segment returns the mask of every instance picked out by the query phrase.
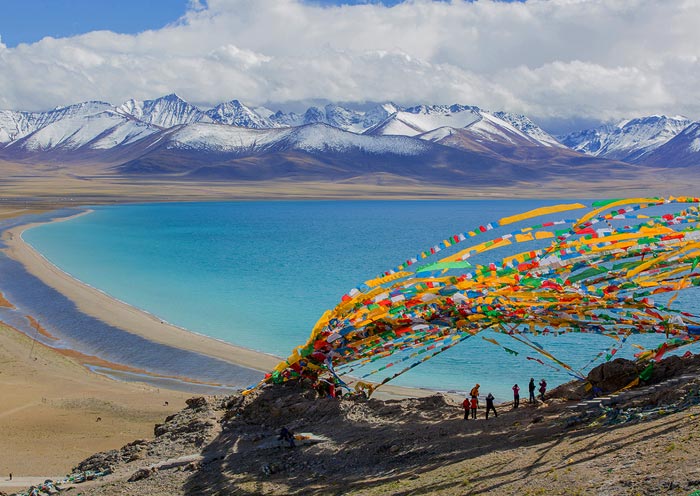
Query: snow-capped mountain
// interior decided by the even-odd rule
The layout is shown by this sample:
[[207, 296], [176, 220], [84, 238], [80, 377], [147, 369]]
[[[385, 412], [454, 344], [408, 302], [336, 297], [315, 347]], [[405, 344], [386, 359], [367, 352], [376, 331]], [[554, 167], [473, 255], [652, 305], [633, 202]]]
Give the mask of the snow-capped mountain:
[[0, 111], [0, 143], [6, 144], [20, 139], [42, 128], [64, 119], [79, 118], [83, 116], [114, 109], [109, 103], [96, 101], [90, 101], [63, 107], [58, 107], [52, 110], [45, 112], [34, 112], [14, 111], [8, 110]]
[[[455, 105], [449, 106], [417, 106], [398, 111], [365, 133], [375, 135], [394, 135], [415, 136], [432, 141], [441, 142], [451, 136], [458, 135], [462, 138], [470, 137], [477, 141], [485, 140], [515, 146], [526, 144], [540, 146], [562, 146], [555, 138], [548, 134], [526, 117], [502, 112], [490, 113], [474, 106]], [[444, 144], [450, 144], [449, 140]]]
[[279, 151], [292, 149], [313, 152], [326, 152], [341, 153], [349, 151], [359, 151], [364, 153], [377, 154], [416, 155], [424, 152], [430, 148], [426, 143], [403, 137], [381, 137], [377, 138], [348, 132], [325, 124], [317, 123], [303, 126], [271, 129], [256, 129], [200, 124], [195, 124], [178, 128], [167, 136], [168, 143], [165, 147], [172, 149], [198, 150], [205, 152], [221, 152], [241, 154], [247, 154], [273, 150]]
[[255, 181], [275, 179], [297, 180], [343, 181], [366, 176], [395, 180], [423, 181], [427, 183], [451, 183], [490, 184], [497, 180], [506, 184], [518, 181], [520, 177], [535, 177], [541, 173], [514, 163], [504, 162], [467, 150], [462, 150], [410, 137], [361, 135], [320, 123], [292, 127], [268, 129], [247, 129], [222, 125], [197, 123], [173, 128], [148, 137], [132, 145], [132, 158], [112, 168], [113, 173], [129, 176], [151, 176], [218, 180]]
[[86, 148], [94, 150], [105, 150], [132, 143], [157, 132], [158, 128], [120, 114], [111, 105], [101, 102], [90, 102], [56, 110], [43, 116], [43, 124], [37, 130], [9, 143], [6, 148], [15, 154], [22, 151], [29, 152], [54, 151], [71, 151]]
[[459, 105], [446, 106], [442, 105], [436, 105], [428, 106], [422, 105], [403, 109], [399, 109], [382, 122], [367, 130], [366, 134], [378, 136], [385, 135], [416, 136], [442, 127], [463, 128], [479, 120], [478, 108]]
[[[563, 147], [565, 146], [556, 139], [556, 138], [546, 132], [527, 117], [523, 115], [514, 114], [502, 111], [492, 113], [493, 117], [507, 123], [525, 135], [533, 139], [537, 142], [546, 146]], [[487, 113], [482, 112], [482, 116]]]
[[234, 126], [255, 129], [266, 129], [276, 127], [280, 127], [263, 115], [261, 111], [249, 107], [236, 100], [231, 101], [220, 104], [205, 113], [213, 122]]
[[372, 127], [382, 122], [391, 115], [398, 111], [398, 107], [391, 103], [377, 105], [366, 111], [355, 110], [333, 104], [329, 104], [324, 107], [311, 107], [303, 114], [278, 112], [269, 116], [270, 121], [276, 126], [288, 126], [292, 127], [316, 123], [323, 123], [344, 130], [360, 134]]
[[622, 178], [629, 176], [632, 166], [602, 158], [624, 150], [624, 157], [653, 165], [671, 163], [682, 165], [700, 164], [700, 132], [697, 125], [678, 132], [690, 120], [659, 116], [632, 120], [580, 134], [576, 145], [601, 157], [595, 157], [567, 148], [525, 116], [461, 105], [421, 105], [405, 108], [390, 103], [358, 106], [333, 104], [309, 108], [303, 113], [274, 111], [232, 100], [204, 111], [173, 94], [152, 100], [129, 101], [117, 107], [105, 102], [87, 102], [42, 112], [0, 111], [0, 159], [74, 167], [97, 163], [104, 173], [128, 175], [169, 175], [176, 179], [191, 177], [210, 180], [265, 180], [275, 178], [314, 180], [350, 180], [357, 177], [376, 175], [437, 183], [488, 184], [574, 175], [579, 179], [596, 180], [602, 174]]
[[26, 112], [20, 112], [8, 110], [0, 110], [0, 145], [8, 143], [28, 134], [30, 127]]
[[668, 168], [681, 167], [691, 167], [700, 165], [700, 122], [696, 122], [689, 125], [674, 137], [648, 154], [643, 157], [643, 164], [645, 165]]
[[211, 122], [209, 116], [198, 108], [185, 101], [175, 94], [171, 94], [152, 100], [139, 101], [132, 99], [119, 106], [117, 110], [124, 115], [131, 116], [143, 122], [165, 128], [169, 128], [176, 125], [187, 124], [198, 122]]
[[[28, 112], [0, 111], [0, 144], [10, 144], [59, 121], [71, 119], [70, 123], [63, 123], [66, 134], [80, 122], [77, 118], [102, 112], [120, 115], [127, 119], [163, 129], [196, 123], [214, 123], [253, 129], [270, 129], [288, 127], [296, 127], [317, 123], [325, 124], [346, 131], [374, 136], [393, 135], [413, 137], [444, 128], [436, 133], [445, 135], [447, 128], [461, 129], [469, 128], [476, 139], [508, 141], [516, 146], [518, 136], [544, 146], [557, 145], [557, 141], [525, 117], [499, 112], [491, 114], [475, 107], [461, 105], [443, 106], [416, 106], [403, 109], [392, 103], [379, 104], [364, 110], [353, 109], [331, 103], [323, 107], [310, 107], [304, 114], [275, 112], [262, 107], [256, 108], [248, 106], [237, 100], [226, 102], [204, 112], [174, 94], [155, 99], [142, 101], [130, 100], [116, 108], [106, 102], [89, 102], [58, 108], [48, 112]], [[33, 141], [35, 148], [50, 147], [55, 143], [64, 143], [66, 139], [49, 139], [45, 136], [55, 131], [44, 133]], [[438, 141], [435, 136], [428, 134], [425, 139]]]
[[490, 112], [466, 105], [400, 107], [391, 103], [353, 108], [334, 104], [309, 108], [303, 114], [276, 112], [262, 107], [254, 108], [234, 99], [203, 111], [173, 94], [158, 99], [142, 101], [131, 100], [117, 107], [104, 102], [88, 102], [43, 112], [21, 112], [7, 111], [0, 113], [0, 159], [74, 167], [73, 174], [89, 166], [92, 173], [137, 177], [146, 176], [168, 177], [172, 179], [259, 181], [275, 179], [325, 181], [363, 181], [367, 177], [390, 181], [409, 181], [430, 184], [451, 184], [501, 186], [527, 180], [540, 180], [566, 172], [586, 179], [599, 177], [601, 170], [621, 177], [628, 174], [628, 165], [587, 156], [564, 147], [527, 118], [503, 112]]
[[693, 122], [689, 119], [682, 116], [668, 117], [664, 115], [654, 115], [646, 117], [625, 120], [613, 125], [605, 125], [598, 128], [575, 132], [561, 138], [561, 142], [572, 149], [595, 156], [635, 163], [644, 163], [644, 157], [673, 138]]

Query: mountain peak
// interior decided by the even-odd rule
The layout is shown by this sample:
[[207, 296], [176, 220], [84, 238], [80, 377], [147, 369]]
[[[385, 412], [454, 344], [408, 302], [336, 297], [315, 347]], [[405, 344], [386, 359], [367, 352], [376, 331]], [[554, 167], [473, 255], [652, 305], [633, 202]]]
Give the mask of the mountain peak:
[[186, 102], [185, 100], [180, 97], [180, 96], [173, 92], [173, 93], [168, 94], [157, 98], [151, 101], [153, 101], [164, 100], [174, 102]]
[[245, 105], [236, 99], [220, 104], [206, 112], [207, 117], [216, 123], [255, 129], [260, 129], [276, 127], [269, 119], [260, 115], [254, 110]]
[[597, 128], [580, 131], [570, 134], [562, 138], [562, 143], [571, 148], [591, 155], [636, 163], [653, 151], [671, 140], [693, 122], [682, 116], [651, 115], [630, 119], [625, 119], [613, 125], [604, 125]]
[[185, 124], [202, 121], [209, 121], [209, 118], [201, 110], [187, 102], [174, 93], [173, 93], [150, 100], [140, 101], [132, 99], [119, 106], [117, 111], [125, 115], [129, 115], [141, 121], [161, 127], [166, 128], [172, 127], [176, 125]]

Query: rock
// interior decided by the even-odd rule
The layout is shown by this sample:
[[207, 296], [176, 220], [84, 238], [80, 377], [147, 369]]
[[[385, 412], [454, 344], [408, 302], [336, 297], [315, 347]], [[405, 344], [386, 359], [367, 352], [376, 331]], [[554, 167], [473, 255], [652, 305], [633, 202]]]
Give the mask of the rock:
[[195, 397], [187, 400], [186, 401], [188, 408], [193, 409], [200, 408], [208, 405], [208, 401], [207, 398], [203, 397]]
[[397, 445], [393, 445], [389, 448], [389, 452], [392, 454], [395, 454], [399, 452], [401, 448], [401, 447]]
[[277, 463], [264, 463], [261, 469], [264, 474], [268, 476], [283, 471], [284, 467], [281, 465]]
[[128, 482], [134, 482], [142, 480], [150, 477], [155, 473], [155, 469], [143, 468], [136, 471], [128, 480]]
[[93, 471], [98, 472], [113, 468], [117, 464], [123, 460], [120, 452], [116, 450], [110, 450], [108, 451], [95, 454], [83, 461], [74, 468], [72, 472], [78, 472]]
[[639, 375], [641, 371], [636, 363], [625, 359], [619, 358], [612, 361], [603, 363], [592, 369], [587, 376], [588, 381], [595, 387], [599, 387], [604, 392], [616, 391], [626, 386]]
[[126, 444], [124, 448], [129, 447], [144, 446], [148, 444], [148, 441], [144, 439], [138, 439], [130, 443]]

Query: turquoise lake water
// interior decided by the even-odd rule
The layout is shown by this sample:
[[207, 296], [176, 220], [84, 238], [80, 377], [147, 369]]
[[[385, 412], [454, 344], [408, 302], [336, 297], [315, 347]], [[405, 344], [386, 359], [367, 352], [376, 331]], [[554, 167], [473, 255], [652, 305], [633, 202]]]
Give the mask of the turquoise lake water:
[[[339, 303], [340, 297], [351, 288], [446, 238], [492, 220], [546, 205], [564, 202], [532, 200], [490, 201], [335, 201], [180, 203], [95, 207], [93, 213], [63, 222], [48, 224], [26, 231], [23, 237], [52, 262], [75, 277], [119, 299], [187, 329], [253, 349], [286, 356], [293, 347], [303, 343], [320, 314]], [[396, 384], [464, 391], [477, 382], [500, 398], [508, 399], [511, 385], [517, 382], [524, 389], [529, 378], [547, 378], [550, 386], [572, 379], [567, 373], [524, 359], [533, 353], [503, 335], [494, 336], [505, 345], [522, 353], [516, 358], [476, 336], [397, 379]], [[538, 336], [537, 341], [575, 368], [582, 367], [599, 352], [610, 348], [614, 342], [602, 336], [570, 334], [557, 337]], [[521, 244], [488, 253], [493, 260], [523, 249]], [[662, 342], [661, 336], [638, 336], [635, 341], [649, 344]], [[694, 305], [695, 299], [686, 295], [678, 300], [678, 305]], [[635, 350], [627, 345], [618, 356], [629, 356]], [[567, 218], [562, 213], [547, 219]]]

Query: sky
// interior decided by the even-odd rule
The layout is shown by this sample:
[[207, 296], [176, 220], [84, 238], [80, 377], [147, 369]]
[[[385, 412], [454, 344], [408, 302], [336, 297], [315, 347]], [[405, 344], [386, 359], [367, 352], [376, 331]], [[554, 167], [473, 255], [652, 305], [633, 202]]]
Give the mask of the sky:
[[700, 2], [694, 0], [589, 0], [465, 1], [397, 0], [375, 1], [287, 0], [14, 0], [2, 2], [0, 21], [0, 109], [40, 110], [92, 99], [118, 104], [131, 98], [148, 99], [174, 92], [202, 108], [236, 98], [250, 105], [283, 106], [305, 101], [375, 102], [392, 101], [402, 105], [460, 103], [524, 114], [559, 127], [652, 114], [681, 115], [700, 119], [700, 100], [696, 97], [700, 76]]

